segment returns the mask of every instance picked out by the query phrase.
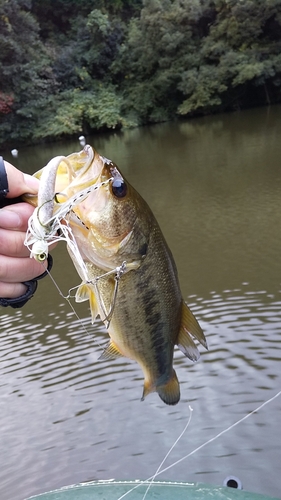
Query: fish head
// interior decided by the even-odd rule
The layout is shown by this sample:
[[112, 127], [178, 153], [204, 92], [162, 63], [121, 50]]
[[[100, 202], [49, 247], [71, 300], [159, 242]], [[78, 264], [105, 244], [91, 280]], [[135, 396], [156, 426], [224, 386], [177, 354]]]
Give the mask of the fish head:
[[[129, 269], [137, 268], [146, 255], [153, 216], [147, 204], [142, 198], [126, 180], [117, 166], [110, 160], [101, 155], [88, 144], [82, 150], [64, 157], [55, 157], [42, 169], [33, 175], [40, 180], [43, 193], [49, 193], [41, 198], [41, 207], [52, 198], [53, 202], [53, 215], [59, 214], [63, 205], [70, 208], [65, 211], [67, 221], [71, 227], [79, 249], [83, 259], [104, 270], [110, 270], [121, 265], [126, 261]], [[39, 203], [39, 198], [27, 195], [24, 199], [35, 206]], [[56, 172], [54, 184], [49, 190], [51, 170]]]
[[[80, 188], [80, 186], [92, 185], [92, 189], [88, 196], [73, 207], [73, 212], [82, 225], [72, 220], [75, 236], [80, 244], [81, 251], [87, 259], [105, 269], [112, 269], [125, 261], [133, 267], [137, 267], [146, 255], [150, 230], [150, 223], [152, 216], [149, 208], [145, 202], [124, 177], [115, 163], [93, 151], [93, 157], [91, 169], [84, 170], [82, 177], [77, 175], [67, 189], [73, 192], [73, 188]], [[67, 158], [68, 162], [76, 162], [76, 157], [72, 155]]]

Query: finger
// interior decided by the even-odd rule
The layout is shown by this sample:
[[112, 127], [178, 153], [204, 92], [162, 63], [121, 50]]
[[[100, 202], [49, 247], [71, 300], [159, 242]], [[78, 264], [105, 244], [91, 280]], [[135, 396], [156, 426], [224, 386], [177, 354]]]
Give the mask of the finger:
[[12, 283], [0, 282], [0, 297], [8, 299], [12, 298], [16, 298], [21, 296], [26, 292], [27, 288], [23, 283]]
[[6, 198], [15, 198], [24, 194], [28, 193], [33, 194], [37, 194], [39, 186], [39, 182], [36, 178], [24, 173], [17, 169], [7, 161], [4, 161], [4, 163], [8, 180], [8, 187], [9, 191]]
[[[24, 242], [26, 237], [26, 233], [24, 232], [15, 231], [7, 230], [0, 228], [0, 260], [2, 256], [17, 257], [21, 258], [22, 257], [30, 257], [30, 251], [31, 253], [30, 247], [25, 246]], [[52, 250], [56, 245], [58, 243], [54, 243], [48, 247], [48, 251]], [[1, 260], [0, 263], [1, 266]]]
[[6, 206], [0, 210], [0, 227], [4, 229], [15, 229], [21, 231], [27, 231], [28, 220], [34, 211], [34, 207], [33, 207], [27, 203], [16, 203], [18, 204]]
[[0, 258], [0, 282], [16, 283], [30, 280], [35, 278], [41, 275], [46, 269], [48, 264], [47, 260], [42, 263], [37, 262], [35, 259], [30, 259], [29, 257], [15, 258], [3, 255]]
[[[2, 229], [0, 227], [0, 260], [1, 256], [20, 257], [30, 257], [30, 252], [24, 244], [26, 233], [24, 232], [14, 231]], [[1, 265], [1, 260], [0, 263]]]

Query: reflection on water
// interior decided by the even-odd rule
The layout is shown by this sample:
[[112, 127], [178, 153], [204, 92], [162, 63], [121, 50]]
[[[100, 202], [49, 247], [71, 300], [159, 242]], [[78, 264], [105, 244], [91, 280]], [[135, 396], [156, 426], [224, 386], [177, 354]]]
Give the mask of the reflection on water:
[[[19, 500], [29, 495], [75, 482], [114, 477], [118, 479], [146, 478], [152, 475], [184, 427], [189, 417], [189, 404], [193, 409], [191, 423], [165, 465], [173, 463], [227, 428], [280, 391], [281, 332], [280, 253], [280, 156], [281, 108], [277, 106], [269, 111], [265, 109], [209, 118], [178, 124], [167, 124], [135, 130], [109, 137], [90, 138], [90, 142], [103, 154], [116, 161], [124, 173], [150, 204], [175, 255], [184, 295], [203, 327], [209, 344], [209, 352], [202, 352], [201, 360], [194, 366], [176, 350], [175, 365], [181, 385], [182, 401], [175, 407], [166, 407], [154, 393], [141, 403], [143, 376], [137, 364], [123, 358], [112, 361], [97, 360], [108, 337], [102, 324], [91, 326], [86, 304], [76, 304], [75, 308], [83, 324], [49, 279], [42, 280], [35, 297], [21, 310], [1, 309], [0, 326], [1, 467], [0, 494], [2, 500]], [[226, 476], [233, 474], [240, 478], [246, 490], [280, 496], [280, 421], [281, 398], [277, 398], [246, 420], [165, 473], [160, 478], [221, 484]], [[79, 149], [78, 142], [31, 148], [21, 151], [18, 160], [23, 170], [40, 168], [50, 157]], [[64, 293], [79, 281], [63, 247], [55, 249], [53, 275]]]

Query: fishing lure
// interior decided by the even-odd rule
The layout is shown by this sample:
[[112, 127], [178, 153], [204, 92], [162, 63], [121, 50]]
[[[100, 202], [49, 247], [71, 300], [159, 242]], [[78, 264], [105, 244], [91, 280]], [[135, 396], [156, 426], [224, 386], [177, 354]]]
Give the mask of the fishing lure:
[[[58, 241], [75, 242], [75, 248], [73, 247], [75, 254], [81, 255], [71, 229], [68, 222], [69, 215], [74, 207], [81, 202], [93, 191], [98, 189], [114, 179], [109, 179], [105, 181], [89, 187], [80, 191], [63, 203], [58, 203], [57, 200], [59, 193], [54, 194], [51, 200], [44, 201], [40, 206], [36, 207], [28, 222], [28, 227], [24, 243], [30, 251], [30, 258], [34, 257], [37, 261], [42, 262], [48, 257], [48, 247], [52, 244]], [[55, 214], [45, 221], [40, 215], [40, 213], [46, 204], [52, 203], [53, 207], [57, 202]], [[64, 224], [60, 221], [64, 220]]]
[[[55, 181], [55, 174], [59, 165], [62, 160], [67, 161], [66, 157], [57, 157], [49, 162], [46, 169], [48, 176], [48, 183], [44, 182], [43, 173], [41, 179], [41, 185], [43, 188], [39, 189], [38, 198], [39, 206], [34, 211], [28, 222], [28, 227], [24, 243], [30, 252], [30, 257], [42, 263], [48, 258], [49, 246], [60, 241], [65, 241], [67, 245], [69, 253], [75, 258], [83, 283], [93, 285], [95, 290], [98, 301], [104, 316], [102, 319], [108, 329], [114, 310], [118, 289], [119, 281], [127, 269], [127, 265], [125, 261], [114, 269], [93, 279], [89, 279], [87, 268], [79, 250], [77, 243], [71, 228], [70, 223], [76, 215], [73, 211], [73, 208], [83, 201], [90, 193], [113, 181], [112, 177], [103, 182], [97, 183], [79, 191], [74, 195], [62, 203], [58, 201], [59, 196], [63, 196], [63, 193], [54, 193], [50, 199], [45, 198], [50, 195], [50, 185], [54, 192]], [[115, 285], [111, 304], [107, 312], [101, 297], [98, 284], [100, 280], [110, 275], [114, 273]], [[79, 287], [73, 287], [66, 298], [71, 298], [71, 291]], [[46, 184], [49, 188], [45, 188]]]

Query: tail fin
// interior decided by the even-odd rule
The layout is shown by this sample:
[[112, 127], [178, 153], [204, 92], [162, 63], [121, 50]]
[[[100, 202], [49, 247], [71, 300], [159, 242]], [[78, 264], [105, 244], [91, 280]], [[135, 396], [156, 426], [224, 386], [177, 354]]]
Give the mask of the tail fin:
[[151, 393], [156, 391], [163, 402], [169, 405], [175, 405], [179, 402], [180, 398], [180, 388], [177, 376], [175, 371], [173, 368], [172, 374], [170, 378], [166, 384], [157, 386], [156, 387], [147, 380], [145, 380], [144, 385], [143, 394], [141, 400], [142, 402], [147, 395]]
[[162, 401], [168, 405], [175, 405], [179, 402], [180, 398], [180, 388], [177, 376], [175, 371], [174, 369], [172, 375], [169, 380], [165, 385], [156, 387], [156, 391], [157, 391], [159, 396], [162, 400]]

